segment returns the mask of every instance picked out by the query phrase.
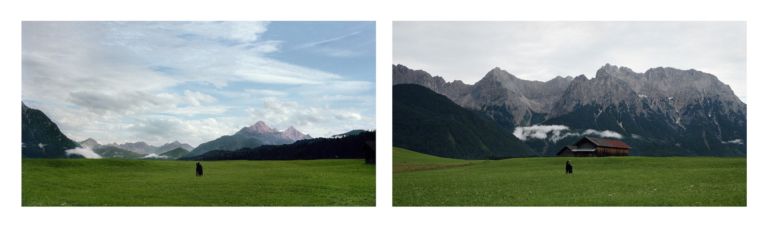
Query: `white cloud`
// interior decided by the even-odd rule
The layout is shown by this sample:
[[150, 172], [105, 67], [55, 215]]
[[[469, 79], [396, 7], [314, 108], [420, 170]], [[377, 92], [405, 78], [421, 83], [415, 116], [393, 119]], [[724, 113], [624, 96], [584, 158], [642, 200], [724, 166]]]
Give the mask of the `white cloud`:
[[518, 138], [523, 141], [533, 138], [534, 139], [546, 139], [550, 133], [554, 136], [557, 136], [559, 139], [560, 134], [564, 132], [569, 130], [569, 127], [562, 125], [532, 125], [534, 126], [522, 127], [516, 127], [513, 134]]
[[85, 91], [76, 91], [69, 94], [68, 98], [69, 102], [87, 109], [92, 112], [100, 114], [111, 113], [120, 113], [131, 114], [152, 109], [157, 107], [170, 105], [171, 101], [139, 91], [119, 92]]
[[98, 159], [102, 158], [100, 155], [92, 151], [90, 148], [86, 147], [79, 147], [74, 149], [66, 150], [67, 155], [80, 155], [88, 159]]
[[148, 159], [166, 159], [169, 157], [165, 156], [156, 154], [154, 153], [150, 153], [152, 154], [149, 154], [143, 157], [143, 158]]
[[206, 103], [212, 103], [218, 101], [213, 97], [207, 94], [196, 91], [185, 90], [184, 93], [185, 98], [188, 104], [189, 104], [193, 106], [199, 106]]
[[130, 139], [142, 139], [150, 144], [159, 145], [170, 142], [183, 137], [184, 142], [194, 146], [217, 138], [224, 135], [230, 135], [240, 128], [239, 124], [243, 122], [243, 118], [212, 118], [187, 120], [174, 117], [152, 117], [133, 121], [122, 131], [129, 136]]
[[254, 107], [247, 110], [251, 115], [252, 122], [260, 120], [267, 122], [270, 125], [279, 129], [284, 129], [289, 126], [293, 126], [305, 133], [307, 133], [315, 137], [326, 137], [345, 132], [354, 129], [375, 129], [375, 119], [352, 110], [301, 104], [294, 101], [282, 100], [275, 98], [265, 98], [261, 107]]
[[500, 67], [523, 79], [546, 81], [557, 76], [574, 76], [582, 74], [592, 78], [598, 68], [606, 63], [628, 67], [641, 72], [654, 67], [673, 67], [681, 69], [696, 69], [716, 75], [720, 80], [729, 85], [740, 98], [746, 98], [746, 23], [742, 22], [394, 22], [393, 27], [393, 58], [395, 64], [403, 64], [415, 69], [423, 69], [435, 75], [440, 75], [448, 81], [461, 80], [467, 83], [475, 83], [494, 67]]
[[516, 127], [513, 133], [517, 138], [523, 141], [534, 139], [542, 140], [546, 139], [552, 142], [557, 142], [567, 137], [576, 136], [594, 135], [604, 138], [614, 138], [623, 139], [622, 135], [616, 132], [608, 130], [599, 131], [592, 129], [588, 129], [582, 132], [573, 132], [568, 126], [562, 125], [532, 125], [534, 126], [520, 127]]
[[288, 93], [284, 91], [273, 90], [267, 89], [246, 89], [245, 91], [247, 96], [271, 97], [276, 97], [288, 95]]
[[267, 31], [268, 22], [255, 22], [250, 21], [246, 22], [182, 22], [160, 23], [147, 23], [150, 25], [164, 29], [179, 30], [185, 34], [200, 36], [209, 39], [221, 39], [232, 40], [240, 42], [249, 42], [256, 41], [259, 37], [259, 35]]
[[744, 144], [742, 139], [732, 139], [734, 140], [726, 141], [722, 141], [723, 144], [737, 144], [741, 145]]
[[362, 116], [360, 114], [352, 112], [340, 112], [342, 113], [337, 113], [335, 116], [336, 119], [341, 120], [361, 120], [362, 118]]
[[622, 135], [618, 133], [613, 131], [607, 130], [600, 131], [591, 129], [587, 129], [581, 134], [584, 135], [595, 135], [599, 136], [603, 138], [613, 138], [622, 139], [623, 137]]
[[[375, 127], [372, 110], [375, 90], [372, 82], [348, 80], [344, 76], [271, 58], [265, 54], [281, 51], [282, 41], [263, 39], [263, 34], [267, 32], [269, 23], [257, 22], [22, 22], [22, 99], [28, 104], [40, 109], [55, 121], [64, 133], [75, 139], [96, 138], [100, 141], [109, 142], [145, 141], [155, 145], [177, 140], [194, 145], [228, 134], [255, 121], [251, 113], [242, 111], [264, 97], [289, 98], [283, 101], [301, 101], [285, 111], [295, 118], [315, 135], [337, 134], [340, 129], [353, 126]], [[328, 102], [335, 98], [351, 98], [342, 106]], [[278, 115], [279, 107], [263, 107], [269, 114]], [[346, 123], [333, 121], [326, 124], [320, 121], [345, 119]], [[284, 123], [288, 126], [289, 121], [274, 117]]]
[[270, 53], [279, 51], [282, 41], [277, 41], [272, 40], [268, 41], [264, 41], [254, 45], [253, 48], [255, 50], [262, 53]]

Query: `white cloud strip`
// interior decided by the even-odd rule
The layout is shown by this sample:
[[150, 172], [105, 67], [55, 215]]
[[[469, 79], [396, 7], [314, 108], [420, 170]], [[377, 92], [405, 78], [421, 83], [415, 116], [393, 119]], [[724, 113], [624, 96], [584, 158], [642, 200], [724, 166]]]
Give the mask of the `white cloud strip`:
[[90, 149], [91, 148], [85, 147], [79, 147], [74, 149], [66, 150], [66, 153], [68, 156], [73, 155], [79, 155], [84, 157], [88, 159], [98, 159], [102, 158], [101, 156]]
[[584, 135], [598, 136], [604, 138], [610, 138], [623, 139], [622, 135], [616, 132], [608, 130], [604, 130], [600, 131], [592, 129], [588, 129], [581, 132], [573, 132], [568, 126], [562, 125], [532, 125], [534, 126], [520, 127], [516, 127], [513, 133], [517, 138], [523, 141], [531, 140], [535, 139], [542, 140], [546, 139], [552, 142], [557, 142], [567, 137], [574, 136], [586, 136]]

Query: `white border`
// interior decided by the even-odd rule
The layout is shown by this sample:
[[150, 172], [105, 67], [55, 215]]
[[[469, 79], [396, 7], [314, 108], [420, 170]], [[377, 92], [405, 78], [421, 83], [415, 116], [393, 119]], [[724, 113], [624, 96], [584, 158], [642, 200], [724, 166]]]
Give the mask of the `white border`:
[[[288, 227], [351, 228], [369, 227], [382, 228], [418, 227], [427, 228], [545, 227], [604, 228], [701, 228], [767, 228], [764, 218], [766, 207], [766, 168], [759, 166], [767, 158], [758, 144], [765, 135], [760, 130], [767, 126], [762, 118], [768, 117], [761, 99], [765, 98], [766, 54], [766, 29], [765, 6], [747, 1], [664, 1], [660, 0], [630, 1], [590, 0], [585, 1], [561, 0], [515, 1], [420, 1], [392, 0], [375, 2], [355, 0], [294, 1], [290, 0], [231, 1], [221, 0], [204, 3], [180, 0], [166, 1], [140, 0], [116, 2], [79, 0], [57, 1], [28, 0], [4, 3], [0, 10], [2, 21], [2, 64], [0, 107], [2, 106], [0, 146], [4, 157], [0, 166], [0, 205], [0, 228], [30, 227], [99, 228], [135, 228], [140, 226], [186, 228], [218, 228], [241, 227], [257, 228]], [[377, 20], [377, 130], [378, 134], [377, 207], [359, 208], [330, 207], [310, 208], [254, 208], [248, 207], [226, 208], [20, 208], [19, 102], [21, 97], [20, 86], [21, 20], [360, 20]], [[728, 20], [747, 21], [748, 45], [748, 99], [748, 136], [751, 143], [748, 148], [748, 207], [738, 208], [581, 208], [523, 207], [411, 208], [391, 207], [391, 119], [392, 115], [391, 96], [392, 24], [393, 20], [636, 20]]]

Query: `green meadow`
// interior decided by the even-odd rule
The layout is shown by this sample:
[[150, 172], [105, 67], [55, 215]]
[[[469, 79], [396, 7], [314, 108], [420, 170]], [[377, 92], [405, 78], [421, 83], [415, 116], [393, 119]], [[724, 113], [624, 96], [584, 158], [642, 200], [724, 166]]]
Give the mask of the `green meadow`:
[[375, 166], [364, 164], [363, 160], [307, 160], [285, 161], [204, 161], [205, 176], [196, 177], [194, 173], [195, 161], [187, 161], [89, 159], [22, 159], [22, 206], [375, 206]]
[[[459, 160], [436, 157], [395, 147], [393, 151], [393, 202], [395, 206], [746, 206], [746, 157], [738, 157], [574, 157], [568, 158], [556, 157], [519, 158], [500, 160]], [[565, 160], [573, 160], [574, 174], [566, 176], [564, 169]]]

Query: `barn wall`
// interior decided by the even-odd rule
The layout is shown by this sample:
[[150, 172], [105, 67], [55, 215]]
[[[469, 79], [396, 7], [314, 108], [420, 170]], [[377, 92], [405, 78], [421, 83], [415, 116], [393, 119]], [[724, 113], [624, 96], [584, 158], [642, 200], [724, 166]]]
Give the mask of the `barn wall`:
[[598, 147], [596, 150], [598, 156], [627, 156], [629, 152], [628, 149], [611, 148], [605, 147]]
[[569, 157], [574, 156], [573, 152], [570, 150], [566, 150], [568, 149], [564, 150], [563, 150], [559, 152], [557, 156], [565, 156]]

